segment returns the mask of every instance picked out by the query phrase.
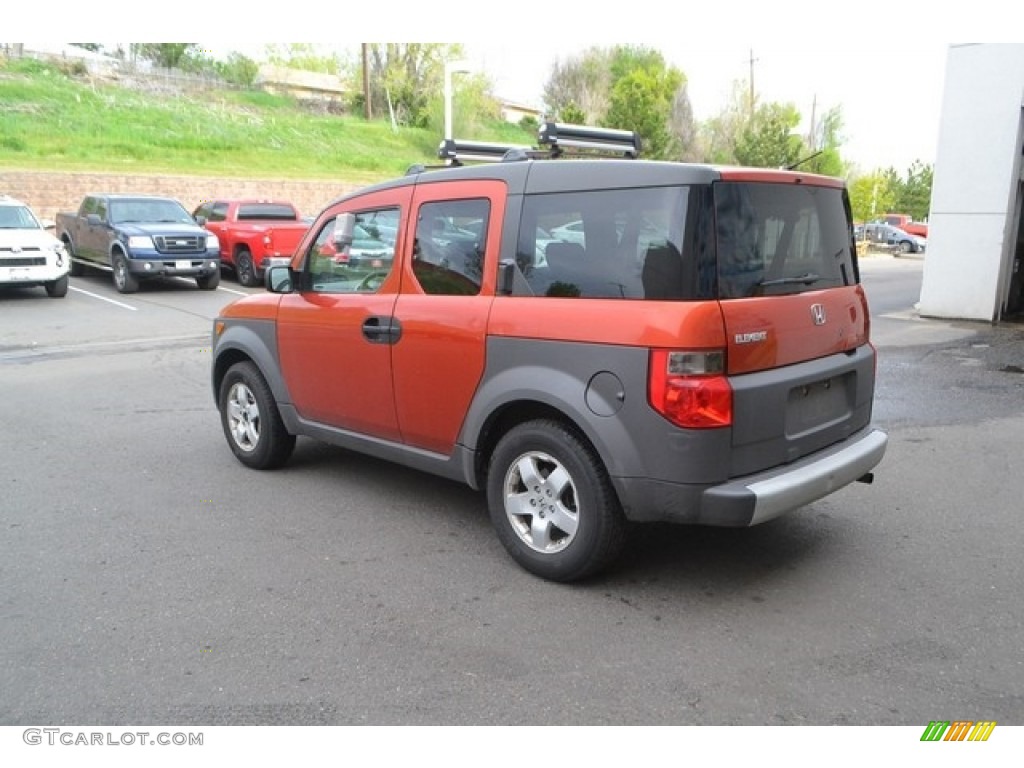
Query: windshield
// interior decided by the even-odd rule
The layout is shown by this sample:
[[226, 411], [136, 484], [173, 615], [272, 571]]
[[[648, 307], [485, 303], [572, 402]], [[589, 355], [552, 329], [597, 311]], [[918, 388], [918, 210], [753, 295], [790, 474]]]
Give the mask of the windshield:
[[725, 299], [799, 292], [853, 284], [858, 280], [842, 189], [799, 184], [720, 182], [714, 188], [719, 297]]
[[175, 201], [171, 200], [151, 200], [136, 199], [132, 200], [115, 200], [110, 202], [110, 222], [115, 223], [185, 223], [194, 224], [194, 221], [185, 208]]
[[37, 220], [28, 208], [24, 206], [0, 206], [0, 229], [40, 229], [41, 227]]

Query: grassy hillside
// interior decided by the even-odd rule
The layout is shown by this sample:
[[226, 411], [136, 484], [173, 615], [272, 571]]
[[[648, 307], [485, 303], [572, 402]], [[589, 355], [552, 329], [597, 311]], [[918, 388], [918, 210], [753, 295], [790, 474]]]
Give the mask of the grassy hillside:
[[[411, 128], [392, 129], [388, 121], [367, 121], [360, 117], [314, 114], [291, 98], [259, 92], [217, 91], [183, 94], [150, 92], [69, 76], [56, 67], [28, 59], [0, 60], [0, 169], [185, 174], [301, 179], [344, 178], [353, 183], [366, 183], [402, 174], [413, 163], [435, 163], [440, 132]], [[530, 144], [536, 137], [510, 124], [491, 125], [475, 139]]]

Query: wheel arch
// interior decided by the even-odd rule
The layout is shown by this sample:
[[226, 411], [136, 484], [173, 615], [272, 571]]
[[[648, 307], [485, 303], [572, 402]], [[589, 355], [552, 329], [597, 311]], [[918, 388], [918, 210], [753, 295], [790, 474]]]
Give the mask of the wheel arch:
[[279, 406], [289, 405], [291, 401], [290, 393], [281, 374], [276, 342], [275, 327], [272, 321], [250, 321], [229, 324], [215, 341], [213, 362], [211, 370], [211, 380], [215, 402], [219, 399], [220, 387], [228, 370], [238, 362], [248, 361], [254, 364], [268, 385]]

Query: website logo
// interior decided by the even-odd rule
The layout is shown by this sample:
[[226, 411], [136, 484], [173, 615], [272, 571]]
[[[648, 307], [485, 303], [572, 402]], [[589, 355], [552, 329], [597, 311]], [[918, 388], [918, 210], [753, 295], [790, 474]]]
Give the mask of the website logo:
[[931, 721], [921, 737], [920, 741], [987, 741], [997, 724], [997, 721]]

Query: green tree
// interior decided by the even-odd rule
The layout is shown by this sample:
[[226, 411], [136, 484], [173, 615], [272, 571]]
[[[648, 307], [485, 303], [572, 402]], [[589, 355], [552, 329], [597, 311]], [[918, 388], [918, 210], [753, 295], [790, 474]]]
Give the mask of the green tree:
[[228, 56], [226, 61], [218, 63], [216, 68], [221, 77], [228, 82], [247, 88], [252, 88], [259, 73], [259, 67], [255, 61], [237, 52], [231, 52]]
[[920, 160], [915, 160], [907, 171], [904, 177], [895, 184], [895, 197], [894, 204], [897, 208], [896, 212], [909, 214], [914, 220], [924, 220], [928, 218], [930, 210], [931, 194], [933, 178], [933, 167], [922, 163]]
[[571, 101], [558, 111], [558, 118], [560, 122], [577, 125], [585, 125], [587, 122], [586, 113], [573, 102]]
[[[421, 43], [402, 44], [398, 43], [375, 44], [368, 45], [369, 73], [371, 101], [377, 114], [390, 107], [397, 123], [426, 128], [431, 122], [431, 108], [442, 98], [445, 62], [462, 58], [462, 47], [455, 44]], [[361, 79], [361, 66], [356, 68]]]
[[741, 134], [750, 120], [749, 105], [749, 88], [746, 81], [736, 79], [733, 83], [730, 99], [717, 116], [710, 119], [701, 126], [698, 133], [699, 159], [706, 162], [724, 165], [738, 164], [736, 150]]
[[686, 81], [684, 75], [675, 67], [667, 67], [661, 53], [649, 48], [626, 46], [615, 48], [610, 67], [613, 82], [608, 111], [602, 122], [609, 127], [635, 131], [641, 136], [643, 156], [653, 159], [675, 159], [679, 156], [680, 141], [670, 130], [677, 93]]
[[140, 57], [150, 61], [158, 67], [169, 68], [179, 67], [190, 55], [197, 51], [199, 44], [191, 43], [138, 43], [132, 45], [133, 57]]
[[890, 177], [880, 172], [876, 172], [868, 175], [859, 176], [851, 180], [848, 185], [853, 217], [857, 222], [867, 222], [880, 218], [888, 211], [892, 210], [895, 198], [894, 193], [890, 186]]
[[617, 46], [610, 49], [593, 47], [565, 62], [556, 62], [544, 90], [545, 103], [561, 122], [594, 124], [636, 132], [640, 135], [644, 157], [678, 159], [684, 146], [692, 151], [695, 132], [685, 77], [681, 71], [667, 65], [662, 54], [656, 50], [640, 46]]
[[743, 165], [757, 167], [774, 168], [787, 167], [795, 163], [800, 159], [804, 146], [802, 140], [791, 132], [800, 123], [800, 115], [792, 104], [769, 103], [758, 107], [750, 121], [743, 127], [738, 138], [735, 151], [737, 161]]
[[[612, 83], [611, 67], [613, 54], [612, 50], [598, 47], [591, 47], [580, 54], [563, 61], [557, 59], [543, 90], [543, 98], [551, 113], [561, 122], [577, 124], [597, 124], [605, 117], [608, 107]], [[572, 120], [566, 114], [567, 110], [572, 110]]]
[[842, 121], [841, 108], [836, 107], [826, 112], [818, 126], [813, 126], [806, 152], [809, 159], [798, 166], [803, 170], [836, 177], [844, 177], [847, 172], [847, 165], [841, 158], [840, 149], [842, 142]]
[[344, 68], [344, 62], [336, 52], [318, 44], [306, 43], [291, 43], [289, 44], [271, 44], [266, 47], [266, 59], [271, 64], [304, 71], [335, 75], [341, 75]]

